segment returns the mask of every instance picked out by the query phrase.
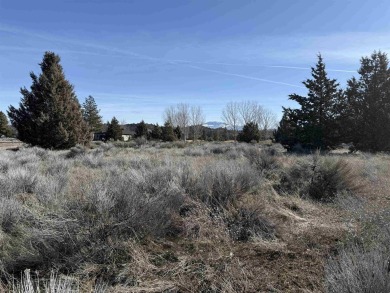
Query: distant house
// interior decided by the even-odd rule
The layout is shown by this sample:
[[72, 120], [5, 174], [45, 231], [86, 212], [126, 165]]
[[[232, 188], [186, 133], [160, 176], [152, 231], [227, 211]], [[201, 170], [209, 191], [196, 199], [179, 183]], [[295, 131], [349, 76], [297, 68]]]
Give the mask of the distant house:
[[[122, 140], [124, 141], [128, 141], [133, 137], [134, 137], [136, 126], [136, 124], [124, 124], [126, 125], [121, 125], [122, 131]], [[95, 132], [93, 135], [93, 140], [96, 141], [104, 141], [106, 140], [106, 136], [107, 126], [106, 124], [102, 126], [102, 131], [98, 132]]]
[[100, 132], [94, 132], [93, 135], [93, 141], [105, 141], [106, 139], [106, 137], [107, 125], [105, 124], [104, 123]]
[[135, 128], [133, 124], [126, 124], [121, 126], [122, 130], [122, 140], [124, 141], [128, 141], [133, 137], [134, 137], [135, 132]]
[[95, 132], [93, 135], [93, 140], [96, 141], [105, 141], [106, 139], [106, 132]]

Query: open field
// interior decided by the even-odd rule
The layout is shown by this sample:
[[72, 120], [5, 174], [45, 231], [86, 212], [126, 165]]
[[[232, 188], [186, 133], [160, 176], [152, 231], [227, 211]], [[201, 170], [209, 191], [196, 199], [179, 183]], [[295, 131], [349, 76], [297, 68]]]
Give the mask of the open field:
[[[386, 223], [390, 216], [390, 156], [363, 154], [297, 155], [285, 153], [280, 146], [222, 143], [154, 143], [139, 145], [121, 143], [116, 146], [109, 144], [99, 144], [88, 150], [80, 147], [65, 151], [50, 151], [37, 148], [23, 148], [17, 152], [0, 151], [0, 265], [3, 289], [13, 292], [32, 292], [38, 276], [40, 287], [61, 288], [58, 292], [129, 292], [346, 292], [348, 286], [355, 286], [351, 292], [364, 292], [364, 286], [377, 286], [378, 292], [390, 286], [385, 276], [387, 269], [387, 245], [390, 233]], [[364, 279], [364, 272], [368, 277], [373, 284]]]
[[0, 139], [0, 151], [3, 150], [13, 150], [19, 148], [23, 146], [23, 143], [19, 141], [14, 139], [15, 140], [5, 139]]

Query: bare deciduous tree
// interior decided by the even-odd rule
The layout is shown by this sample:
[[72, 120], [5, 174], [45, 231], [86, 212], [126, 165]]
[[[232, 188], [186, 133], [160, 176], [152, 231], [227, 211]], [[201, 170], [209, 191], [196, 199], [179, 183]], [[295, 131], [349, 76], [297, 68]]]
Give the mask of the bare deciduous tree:
[[225, 123], [228, 126], [233, 130], [234, 136], [234, 140], [236, 140], [237, 136], [237, 130], [240, 123], [239, 103], [235, 102], [229, 102], [225, 107], [222, 112], [222, 119]]
[[176, 116], [176, 110], [175, 106], [168, 106], [170, 107], [166, 108], [163, 114], [163, 118], [165, 123], [167, 122], [173, 126], [176, 126], [176, 120], [175, 122]]
[[247, 124], [251, 122], [255, 122], [257, 117], [256, 118], [257, 114], [258, 103], [254, 101], [243, 101], [238, 104], [238, 110], [240, 115], [241, 121], [240, 121], [243, 125]]
[[191, 106], [190, 111], [190, 120], [193, 131], [193, 140], [195, 141], [200, 134], [202, 127], [202, 126], [205, 122], [205, 117], [203, 112], [200, 106]]
[[180, 128], [183, 134], [183, 140], [186, 141], [188, 137], [189, 128], [190, 120], [190, 108], [188, 104], [181, 103], [176, 106], [177, 113], [176, 111], [176, 119], [177, 124]]
[[180, 103], [175, 106], [171, 106], [165, 109], [163, 116], [165, 122], [167, 122], [174, 126], [179, 126], [180, 129], [183, 134], [183, 140], [185, 141], [188, 137], [189, 128], [190, 122], [190, 108], [188, 104]]
[[236, 140], [236, 133], [239, 126], [245, 125], [252, 122], [256, 123], [265, 137], [268, 130], [276, 126], [277, 122], [276, 115], [272, 111], [265, 108], [261, 106], [258, 102], [254, 101], [243, 101], [241, 102], [231, 102], [225, 106], [222, 114], [222, 118], [227, 125], [233, 129]]
[[265, 136], [266, 136], [268, 130], [273, 129], [271, 128], [276, 128], [277, 124], [277, 118], [275, 113], [268, 109], [264, 109], [263, 107], [261, 123], [259, 123], [259, 127], [262, 131]]

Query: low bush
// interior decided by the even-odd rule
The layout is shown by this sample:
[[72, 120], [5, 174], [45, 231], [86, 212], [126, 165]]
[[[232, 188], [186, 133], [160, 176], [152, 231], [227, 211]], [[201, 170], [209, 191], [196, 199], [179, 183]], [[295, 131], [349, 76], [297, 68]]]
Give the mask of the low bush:
[[200, 157], [205, 155], [205, 150], [199, 147], [190, 147], [192, 148], [187, 148], [185, 149], [183, 154], [186, 156]]
[[4, 174], [0, 174], [0, 196], [10, 197], [18, 194], [25, 193], [33, 193], [34, 190], [38, 182], [37, 179], [37, 172], [36, 167], [34, 168], [18, 167], [14, 167]]
[[333, 201], [338, 194], [344, 192], [350, 192], [353, 194], [358, 192], [362, 189], [362, 185], [357, 180], [353, 173], [352, 169], [346, 161], [342, 159], [337, 159], [330, 157], [320, 157], [317, 153], [313, 158], [312, 162], [303, 161], [293, 166], [282, 174], [280, 182], [276, 187], [280, 191], [291, 194], [292, 193], [298, 194], [301, 196], [324, 202], [328, 202]]
[[131, 169], [126, 172], [119, 170], [110, 170], [105, 174], [103, 178], [93, 182], [84, 189], [85, 201], [81, 203], [81, 210], [79, 202], [74, 202], [71, 208], [75, 210], [74, 214], [85, 223], [90, 222], [91, 227], [97, 224], [90, 219], [95, 219], [102, 223], [106, 223], [105, 231], [112, 235], [133, 235], [141, 236], [147, 234], [155, 236], [160, 236], [171, 235], [177, 233], [176, 229], [173, 222], [173, 217], [179, 213], [180, 207], [184, 201], [183, 192], [178, 186], [175, 181], [175, 175], [169, 167], [161, 167], [154, 169], [138, 169], [140, 170]]
[[76, 145], [76, 146], [71, 148], [66, 155], [66, 158], [71, 159], [69, 158], [74, 158], [84, 156], [86, 153], [86, 149], [85, 147], [80, 145]]
[[225, 219], [229, 230], [230, 235], [233, 240], [246, 242], [247, 241], [254, 237], [258, 237], [266, 240], [275, 239], [275, 226], [271, 222], [261, 215], [261, 213], [258, 209], [241, 207], [229, 213]]
[[250, 147], [252, 148], [248, 148], [244, 149], [244, 155], [248, 160], [249, 162], [255, 166], [255, 168], [261, 172], [265, 173], [270, 172], [278, 168], [279, 168], [279, 164], [277, 156], [277, 152], [273, 149], [269, 148], [264, 149], [260, 149], [256, 147]]
[[213, 208], [225, 207], [230, 203], [236, 200], [244, 193], [249, 191], [260, 184], [261, 178], [257, 172], [250, 166], [244, 164], [240, 164], [236, 162], [224, 161], [220, 161], [214, 165], [205, 167], [200, 173], [193, 186], [192, 190], [190, 189], [189, 193], [199, 198]]
[[325, 267], [325, 284], [327, 292], [332, 293], [346, 292], [357, 293], [365, 293], [370, 292], [374, 293], [379, 292], [390, 292], [390, 278], [389, 255], [388, 253], [378, 249], [369, 251], [365, 251], [360, 248], [355, 246], [341, 250], [336, 257], [329, 259]]
[[21, 204], [14, 199], [4, 198], [0, 198], [0, 226], [2, 231], [6, 233], [14, 233], [16, 228], [17, 228], [19, 223], [23, 217], [24, 215], [23, 206], [22, 208]]

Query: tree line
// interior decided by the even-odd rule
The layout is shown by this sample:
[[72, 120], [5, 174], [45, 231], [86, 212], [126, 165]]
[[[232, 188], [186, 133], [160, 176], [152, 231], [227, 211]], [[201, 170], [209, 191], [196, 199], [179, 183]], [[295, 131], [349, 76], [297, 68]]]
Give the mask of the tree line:
[[[105, 139], [118, 140], [122, 139], [122, 128], [115, 116], [104, 125], [96, 103], [92, 96], [88, 96], [83, 104], [79, 103], [72, 84], [66, 78], [60, 62], [60, 57], [52, 52], [46, 52], [40, 65], [41, 71], [38, 77], [35, 73], [30, 73], [32, 84], [29, 90], [25, 87], [21, 88], [22, 97], [18, 107], [10, 106], [7, 112], [13, 127], [16, 131], [19, 139], [32, 145], [55, 149], [66, 149], [78, 144], [86, 144], [93, 138], [93, 133], [100, 132], [105, 128]], [[258, 124], [266, 131], [274, 117], [272, 113], [265, 110], [255, 102], [248, 101], [240, 103], [230, 102], [224, 110], [222, 117], [225, 123], [225, 129], [216, 131], [211, 134], [203, 125], [205, 121], [205, 116], [200, 106], [192, 106], [182, 103], [167, 108], [164, 113], [164, 126], [154, 125], [150, 129], [143, 120], [137, 126], [134, 136], [167, 141], [196, 139], [228, 139], [231, 133], [234, 140], [238, 139], [244, 141], [258, 140], [262, 137]], [[0, 135], [11, 136], [12, 130], [8, 123], [7, 116], [0, 111]], [[237, 137], [238, 127], [244, 124], [243, 135]]]
[[[342, 89], [336, 79], [329, 79], [323, 59], [319, 54], [317, 64], [311, 69], [311, 77], [303, 82], [308, 91], [306, 96], [292, 94], [288, 97], [298, 104], [299, 108], [283, 108], [283, 116], [273, 137], [290, 151], [297, 148], [326, 150], [335, 148], [342, 143], [350, 143], [351, 150], [374, 151], [390, 151], [390, 76], [389, 61], [386, 54], [379, 51], [370, 56], [361, 58], [358, 72], [359, 76], [348, 80], [346, 88]], [[13, 126], [17, 131], [19, 139], [27, 143], [47, 148], [64, 149], [78, 144], [87, 144], [92, 138], [91, 133], [101, 131], [103, 126], [102, 120], [94, 98], [90, 95], [80, 106], [73, 87], [65, 77], [59, 56], [52, 52], [46, 52], [40, 65], [42, 73], [38, 76], [30, 72], [32, 83], [30, 89], [21, 88], [22, 98], [18, 108], [10, 106], [7, 113]], [[137, 126], [134, 136], [170, 141], [181, 139], [205, 139], [207, 132], [203, 126], [205, 119], [204, 113], [200, 107], [181, 103], [165, 109], [164, 116], [164, 125], [147, 126], [143, 120]], [[229, 102], [222, 111], [222, 118], [226, 127], [224, 133], [219, 133], [220, 137], [229, 138], [240, 141], [260, 141], [276, 123], [275, 115], [255, 101]], [[106, 125], [106, 138], [116, 140], [121, 139], [122, 129], [114, 116]], [[7, 116], [0, 111], [0, 135], [9, 136], [12, 130], [8, 125]]]
[[275, 139], [291, 151], [298, 146], [307, 149], [334, 149], [342, 143], [349, 143], [352, 151], [357, 150], [374, 152], [383, 151], [390, 151], [390, 76], [389, 61], [387, 55], [379, 51], [374, 53], [370, 56], [361, 58], [358, 72], [359, 76], [348, 79], [346, 89], [341, 89], [336, 79], [329, 79], [323, 59], [319, 54], [317, 65], [310, 70], [312, 77], [303, 82], [308, 91], [306, 96], [291, 94], [288, 99], [295, 101], [299, 104], [299, 108], [295, 109], [289, 108], [283, 108], [283, 116], [275, 135]]

